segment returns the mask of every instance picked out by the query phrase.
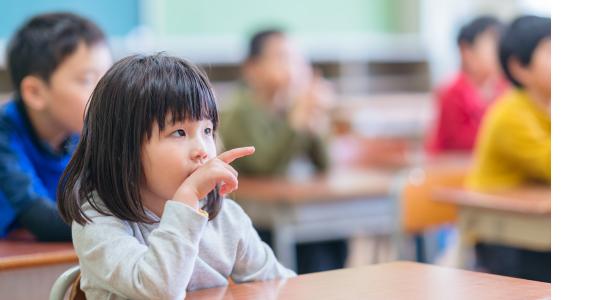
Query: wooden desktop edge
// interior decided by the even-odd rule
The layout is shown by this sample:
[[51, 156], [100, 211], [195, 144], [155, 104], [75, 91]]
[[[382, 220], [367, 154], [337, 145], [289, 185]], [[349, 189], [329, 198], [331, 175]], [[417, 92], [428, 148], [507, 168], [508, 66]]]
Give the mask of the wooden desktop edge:
[[63, 250], [59, 251], [55, 251], [50, 253], [41, 253], [21, 255], [0, 258], [0, 271], [10, 270], [14, 269], [27, 268], [51, 265], [72, 263], [74, 264], [78, 262], [77, 256], [74, 250]]
[[[505, 195], [503, 194], [479, 192], [453, 188], [437, 188], [433, 190], [433, 192], [436, 201], [445, 203], [454, 204], [459, 206], [470, 207], [517, 213], [547, 215], [551, 214], [551, 208], [549, 204], [538, 202], [522, 202], [514, 201], [512, 195]], [[500, 201], [494, 204], [486, 203], [481, 204], [477, 201], [472, 199], [484, 199], [484, 201], [509, 200], [504, 202]], [[457, 196], [470, 199], [466, 201], [456, 200]]]

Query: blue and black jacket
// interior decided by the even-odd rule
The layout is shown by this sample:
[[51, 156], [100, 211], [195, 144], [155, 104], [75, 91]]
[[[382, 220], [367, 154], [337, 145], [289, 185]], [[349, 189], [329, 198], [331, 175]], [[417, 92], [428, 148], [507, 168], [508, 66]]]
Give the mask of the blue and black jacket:
[[25, 228], [35, 235], [38, 240], [51, 241], [70, 240], [71, 236], [70, 226], [64, 223], [59, 215], [56, 204], [56, 191], [60, 177], [71, 157], [78, 140], [78, 136], [72, 136], [67, 139], [59, 151], [52, 150], [49, 145], [40, 139], [36, 134], [27, 115], [23, 102], [17, 99], [8, 102], [0, 108], [0, 238], [4, 237], [11, 231], [18, 228]]

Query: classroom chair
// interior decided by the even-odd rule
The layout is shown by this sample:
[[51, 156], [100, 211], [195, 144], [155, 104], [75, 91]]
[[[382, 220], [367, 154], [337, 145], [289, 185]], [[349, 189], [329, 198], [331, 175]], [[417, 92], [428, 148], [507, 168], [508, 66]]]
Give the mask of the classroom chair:
[[469, 161], [467, 158], [453, 158], [451, 159], [441, 159], [426, 163], [425, 165], [411, 169], [407, 174], [400, 196], [399, 203], [400, 227], [405, 234], [414, 237], [416, 256], [416, 260], [422, 262], [426, 262], [425, 253], [424, 233], [428, 230], [438, 228], [443, 225], [455, 223], [457, 218], [457, 209], [453, 204], [440, 203], [435, 201], [434, 191], [438, 188], [443, 187], [461, 187], [468, 171]]
[[66, 294], [70, 287], [71, 288], [68, 299], [71, 300], [85, 300], [85, 296], [84, 292], [80, 288], [80, 266], [76, 266], [69, 269], [59, 276], [53, 285], [50, 294], [50, 300], [64, 300]]

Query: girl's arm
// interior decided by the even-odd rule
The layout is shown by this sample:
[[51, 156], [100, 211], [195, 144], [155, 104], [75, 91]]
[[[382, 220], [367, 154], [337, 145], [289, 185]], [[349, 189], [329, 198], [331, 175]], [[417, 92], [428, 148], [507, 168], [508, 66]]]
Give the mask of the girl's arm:
[[147, 237], [147, 246], [135, 239], [134, 234], [141, 236], [138, 228], [131, 226], [127, 223], [112, 216], [102, 216], [91, 209], [86, 212], [94, 221], [83, 226], [73, 223], [73, 240], [85, 280], [83, 288], [103, 289], [128, 299], [183, 299], [193, 271], [194, 261], [198, 254], [199, 241], [208, 219], [187, 205], [173, 201], [167, 201], [158, 227]]
[[254, 147], [246, 147], [227, 151], [203, 164], [185, 179], [173, 196], [177, 201], [166, 201], [158, 228], [154, 229], [146, 239], [146, 246], [133, 236], [141, 237], [144, 232], [139, 232], [139, 228], [115, 217], [101, 215], [86, 204], [93, 222], [83, 226], [73, 224], [73, 236], [75, 248], [80, 260], [82, 271], [86, 278], [84, 282], [91, 283], [91, 288], [100, 288], [117, 294], [126, 298], [141, 299], [182, 299], [193, 272], [194, 262], [198, 255], [200, 237], [208, 221], [208, 217], [197, 212], [198, 200], [204, 197], [221, 181], [220, 193], [230, 193], [237, 188], [237, 172], [228, 164], [236, 159], [254, 153]]

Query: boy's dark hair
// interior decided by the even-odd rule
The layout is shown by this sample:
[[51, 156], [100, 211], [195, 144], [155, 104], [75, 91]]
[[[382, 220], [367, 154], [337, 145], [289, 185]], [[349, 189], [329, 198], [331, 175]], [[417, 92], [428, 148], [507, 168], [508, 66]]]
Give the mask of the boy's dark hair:
[[265, 47], [266, 42], [270, 37], [275, 36], [283, 36], [284, 34], [282, 30], [276, 29], [266, 29], [268, 30], [263, 30], [256, 33], [252, 36], [249, 43], [247, 56], [246, 60], [252, 60], [257, 58], [262, 55]]
[[459, 31], [457, 39], [457, 43], [460, 47], [461, 44], [466, 44], [470, 46], [474, 44], [476, 38], [482, 33], [488, 30], [488, 29], [492, 29], [500, 31], [502, 26], [501, 22], [495, 17], [489, 15], [485, 15], [476, 18], [470, 22], [464, 25]]
[[[144, 181], [142, 162], [142, 146], [151, 137], [154, 124], [158, 124], [159, 130], [163, 131], [170, 116], [173, 122], [207, 119], [212, 121], [215, 131], [218, 124], [218, 116], [214, 93], [204, 72], [192, 64], [182, 59], [161, 54], [147, 56], [141, 55], [130, 56], [122, 59], [112, 66], [101, 79], [91, 95], [79, 144], [60, 181], [57, 196], [60, 214], [69, 225], [73, 220], [82, 225], [91, 220], [84, 213], [81, 207], [86, 201], [101, 214], [114, 216], [127, 221], [151, 223], [144, 210], [140, 193], [140, 187]], [[217, 188], [208, 194], [204, 208], [212, 219], [219, 213], [221, 206], [221, 198]], [[95, 202], [92, 192], [97, 192], [104, 205]]]
[[499, 54], [502, 68], [507, 78], [517, 87], [522, 87], [522, 84], [513, 77], [508, 67], [509, 59], [514, 58], [524, 66], [528, 66], [531, 60], [533, 54], [538, 45], [542, 40], [551, 36], [551, 19], [546, 17], [532, 16], [529, 15], [516, 18], [508, 27], [501, 37]]
[[71, 13], [59, 12], [38, 15], [33, 17], [21, 26], [11, 39], [7, 48], [7, 61], [10, 74], [17, 96], [20, 95], [20, 83], [27, 75], [37, 75], [48, 83], [52, 74], [64, 60], [76, 50], [81, 41], [88, 46], [95, 45], [106, 40], [104, 33], [91, 21], [85, 18]]

